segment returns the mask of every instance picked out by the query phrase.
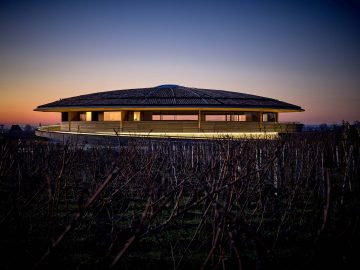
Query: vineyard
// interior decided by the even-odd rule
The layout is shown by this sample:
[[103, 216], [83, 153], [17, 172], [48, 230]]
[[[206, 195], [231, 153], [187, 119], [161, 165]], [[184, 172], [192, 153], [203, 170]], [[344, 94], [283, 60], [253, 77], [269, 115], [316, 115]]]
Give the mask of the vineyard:
[[268, 269], [320, 269], [328, 267], [348, 268], [358, 260], [356, 251], [360, 246], [360, 132], [354, 127], [345, 125], [339, 130], [288, 135], [276, 140], [243, 140], [233, 139], [172, 141], [168, 140], [134, 139], [116, 146], [82, 146], [73, 141], [63, 144], [4, 140], [0, 142], [0, 269], [24, 268], [43, 269]]

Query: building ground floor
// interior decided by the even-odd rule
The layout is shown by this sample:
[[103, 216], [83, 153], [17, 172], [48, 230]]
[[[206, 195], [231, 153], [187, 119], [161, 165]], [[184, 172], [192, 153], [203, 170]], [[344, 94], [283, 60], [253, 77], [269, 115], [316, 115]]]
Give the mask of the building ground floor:
[[279, 114], [275, 111], [225, 111], [219, 110], [215, 111], [205, 110], [142, 110], [122, 110], [120, 111], [77, 111], [61, 112], [61, 118], [60, 131], [79, 132], [110, 132], [117, 133], [126, 132], [157, 133], [230, 133], [253, 132], [268, 132], [291, 133], [301, 130], [301, 125], [294, 123], [279, 123]]

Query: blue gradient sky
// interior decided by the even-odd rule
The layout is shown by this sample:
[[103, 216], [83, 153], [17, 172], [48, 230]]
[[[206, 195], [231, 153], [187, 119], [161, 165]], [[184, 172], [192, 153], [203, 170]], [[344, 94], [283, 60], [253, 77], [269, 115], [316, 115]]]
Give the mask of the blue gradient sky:
[[302, 106], [307, 112], [286, 114], [279, 120], [309, 123], [335, 123], [344, 120], [352, 121], [360, 119], [360, 3], [354, 0], [334, 1], [191, 1], [1, 1], [0, 6], [0, 123], [52, 123], [60, 121], [58, 115], [31, 111], [38, 105], [62, 98], [99, 91], [154, 86], [161, 84], [177, 84], [188, 86], [230, 90], [275, 98]]

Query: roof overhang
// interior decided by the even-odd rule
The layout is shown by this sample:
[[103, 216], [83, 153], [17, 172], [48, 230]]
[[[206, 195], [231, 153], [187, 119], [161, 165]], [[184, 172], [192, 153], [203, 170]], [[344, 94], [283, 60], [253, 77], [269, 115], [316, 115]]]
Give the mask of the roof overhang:
[[180, 111], [194, 111], [192, 110], [201, 111], [256, 111], [279, 112], [301, 112], [305, 110], [301, 108], [298, 109], [288, 108], [260, 107], [227, 107], [195, 106], [197, 107], [183, 106], [172, 107], [166, 106], [167, 107], [153, 106], [138, 106], [123, 106], [119, 107], [109, 106], [101, 106], [81, 107], [77, 106], [65, 107], [38, 107], [33, 111], [52, 112], [69, 112], [92, 111], [126, 111], [130, 110], [135, 111], [159, 111], [163, 110]]

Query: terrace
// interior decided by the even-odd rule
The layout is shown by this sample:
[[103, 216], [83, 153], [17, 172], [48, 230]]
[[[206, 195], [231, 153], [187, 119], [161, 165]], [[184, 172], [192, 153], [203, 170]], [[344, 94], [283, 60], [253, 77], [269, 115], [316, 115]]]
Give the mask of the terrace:
[[199, 133], [244, 132], [269, 132], [290, 133], [300, 131], [302, 125], [297, 123], [280, 123], [258, 122], [217, 122], [213, 121], [205, 122], [201, 122], [200, 127], [198, 122], [190, 121], [143, 121], [136, 122], [134, 121], [124, 121], [120, 123], [119, 121], [95, 121], [91, 122], [81, 121], [73, 121], [71, 122], [61, 122], [59, 131], [63, 131], [93, 133], [105, 133], [123, 132], [126, 133], [131, 132], [154, 133], [163, 132], [170, 133], [174, 132], [189, 133]]
[[104, 132], [109, 133], [120, 132], [163, 133], [191, 133], [254, 132], [273, 132], [286, 133], [295, 132], [301, 130], [301, 125], [294, 123], [281, 123], [277, 122], [278, 114], [271, 112], [222, 112], [180, 111], [176, 112], [166, 111], [162, 112], [142, 111], [120, 111], [118, 112], [63, 112], [60, 127], [60, 131], [79, 132]]

